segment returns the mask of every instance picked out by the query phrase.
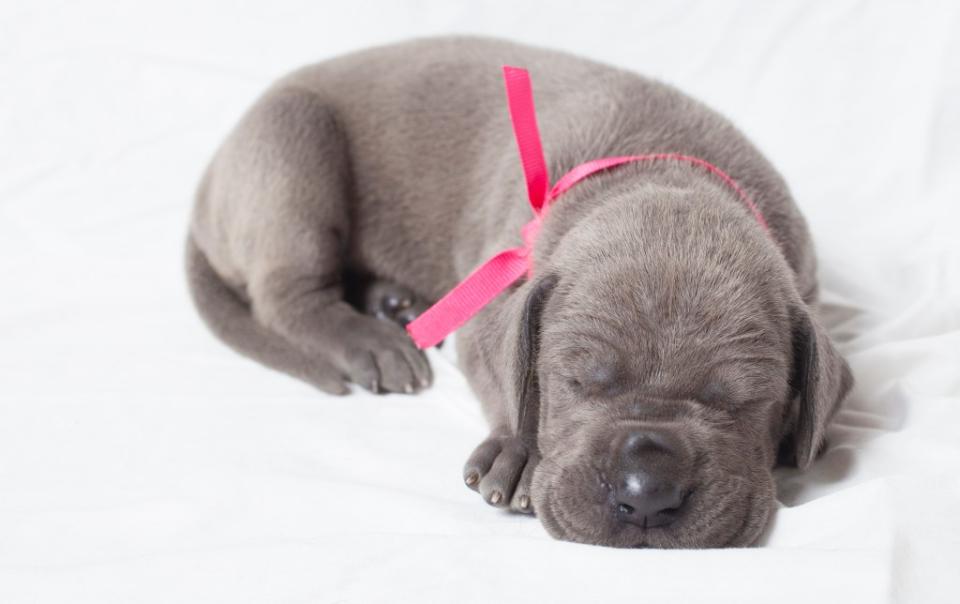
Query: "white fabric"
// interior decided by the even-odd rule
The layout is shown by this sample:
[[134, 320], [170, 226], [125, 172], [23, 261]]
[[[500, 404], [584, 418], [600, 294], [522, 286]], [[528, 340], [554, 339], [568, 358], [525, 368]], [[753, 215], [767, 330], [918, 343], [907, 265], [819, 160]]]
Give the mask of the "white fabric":
[[[103, 0], [73, 3], [4, 0], [0, 7], [0, 602], [369, 602], [373, 601], [950, 602], [960, 597], [960, 256], [960, 8], [948, 2], [579, 2], [480, 3], [428, 0], [382, 3], [164, 1], [148, 4]], [[339, 52], [415, 35], [449, 32], [494, 34], [568, 49], [672, 81], [730, 116], [760, 145], [788, 179], [817, 237], [828, 320], [859, 382], [830, 432], [832, 447], [810, 472], [779, 474], [782, 507], [761, 548], [723, 551], [629, 551], [551, 541], [535, 520], [492, 511], [460, 483], [461, 464], [486, 431], [478, 406], [451, 362], [433, 353], [437, 386], [419, 397], [328, 396], [234, 355], [207, 332], [186, 298], [180, 254], [193, 187], [214, 148], [267, 82], [292, 68]]]

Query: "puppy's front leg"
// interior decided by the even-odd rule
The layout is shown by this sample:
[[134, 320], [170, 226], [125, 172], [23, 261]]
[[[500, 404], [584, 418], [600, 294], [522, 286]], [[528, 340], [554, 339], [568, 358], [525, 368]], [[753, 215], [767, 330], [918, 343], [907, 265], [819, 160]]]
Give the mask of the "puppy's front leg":
[[480, 493], [484, 500], [495, 507], [506, 508], [522, 513], [533, 513], [530, 496], [530, 485], [539, 457], [535, 447], [529, 447], [507, 427], [501, 427], [491, 432], [490, 436], [477, 446], [466, 462], [463, 473], [465, 484]]
[[479, 397], [492, 430], [489, 437], [474, 450], [464, 467], [464, 481], [492, 505], [524, 513], [534, 513], [530, 491], [532, 478], [540, 462], [537, 440], [537, 428], [540, 410], [540, 393], [537, 368], [541, 315], [557, 280], [556, 276], [546, 275], [533, 282], [527, 282], [508, 295], [497, 298], [458, 333], [458, 351], [461, 365], [472, 387]]

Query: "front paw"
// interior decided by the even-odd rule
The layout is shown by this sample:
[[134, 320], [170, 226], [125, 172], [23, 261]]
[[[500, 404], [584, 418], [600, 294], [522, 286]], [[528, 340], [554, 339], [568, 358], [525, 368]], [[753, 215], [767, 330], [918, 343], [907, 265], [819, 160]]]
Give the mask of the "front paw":
[[463, 476], [465, 484], [472, 489], [478, 491], [484, 500], [492, 506], [526, 514], [534, 514], [530, 493], [530, 486], [534, 470], [539, 460], [536, 451], [532, 451], [520, 438], [511, 435], [493, 434], [477, 446], [464, 466]]

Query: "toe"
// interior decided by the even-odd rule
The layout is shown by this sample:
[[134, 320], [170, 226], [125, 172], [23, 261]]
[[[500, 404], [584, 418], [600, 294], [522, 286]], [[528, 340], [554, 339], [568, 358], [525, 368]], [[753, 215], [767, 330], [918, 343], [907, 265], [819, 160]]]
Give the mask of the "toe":
[[367, 350], [354, 350], [347, 353], [347, 362], [349, 370], [350, 379], [364, 388], [374, 393], [380, 392], [381, 380], [379, 370], [374, 357], [373, 353]]
[[481, 480], [479, 486], [479, 491], [484, 500], [497, 507], [507, 507], [511, 505], [516, 486], [526, 464], [527, 454], [523, 446], [515, 442], [506, 442], [490, 469]]
[[387, 391], [413, 393], [415, 388], [415, 380], [413, 372], [404, 354], [397, 349], [387, 349], [377, 354], [377, 362], [380, 372], [383, 388]]
[[404, 327], [416, 319], [419, 313], [415, 313], [412, 309], [408, 308], [397, 313], [396, 320], [400, 325]]
[[529, 458], [519, 479], [510, 504], [511, 510], [518, 513], [529, 514], [533, 514], [534, 511], [530, 494], [530, 486], [532, 482], [533, 473], [537, 465], [536, 459]]
[[479, 485], [484, 476], [488, 473], [494, 462], [501, 450], [501, 440], [498, 438], [489, 438], [476, 447], [464, 466], [463, 473], [464, 481], [467, 486], [475, 490], [479, 490]]
[[413, 373], [415, 384], [415, 390], [420, 390], [429, 386], [432, 382], [432, 371], [425, 354], [411, 345], [403, 349], [406, 360]]

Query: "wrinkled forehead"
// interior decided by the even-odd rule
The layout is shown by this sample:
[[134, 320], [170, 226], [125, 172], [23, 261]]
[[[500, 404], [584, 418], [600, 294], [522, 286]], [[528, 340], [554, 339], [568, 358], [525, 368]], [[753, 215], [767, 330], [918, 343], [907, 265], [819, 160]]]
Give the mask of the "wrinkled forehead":
[[666, 267], [661, 271], [645, 271], [635, 266], [572, 277], [562, 284], [546, 310], [541, 343], [541, 358], [560, 370], [591, 379], [656, 386], [672, 393], [735, 387], [724, 382], [740, 382], [740, 387], [749, 388], [745, 374], [765, 375], [764, 365], [782, 366], [783, 352], [789, 344], [782, 328], [786, 315], [785, 304], [764, 289], [763, 284], [705, 265], [696, 271]]
[[778, 282], [762, 271], [722, 262], [712, 258], [697, 259], [661, 257], [653, 261], [626, 254], [617, 257], [612, 254], [592, 264], [591, 270], [566, 271], [560, 280], [555, 303], [550, 306], [551, 314], [561, 322], [585, 322], [619, 329], [639, 327], [648, 331], [675, 332], [715, 337], [738, 335], [743, 333], [769, 330], [771, 321], [787, 314], [786, 301], [778, 292]]

